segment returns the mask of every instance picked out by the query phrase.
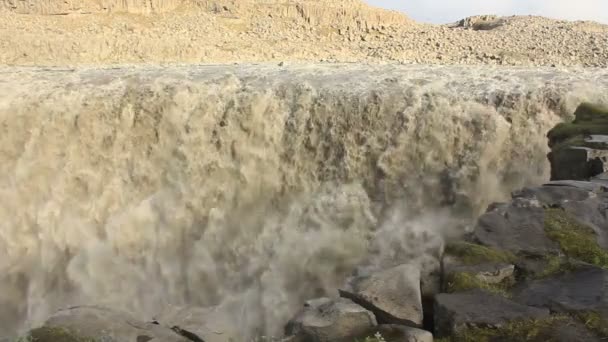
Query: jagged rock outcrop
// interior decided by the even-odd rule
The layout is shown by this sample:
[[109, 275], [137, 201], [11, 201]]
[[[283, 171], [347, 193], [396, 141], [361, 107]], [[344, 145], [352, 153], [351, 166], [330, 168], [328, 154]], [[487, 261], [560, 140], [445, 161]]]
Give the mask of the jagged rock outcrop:
[[457, 23], [452, 27], [461, 27], [466, 29], [479, 30], [490, 30], [498, 27], [502, 25], [505, 21], [505, 20], [495, 15], [480, 15], [464, 18]]
[[96, 13], [111, 13], [122, 12], [142, 14], [159, 13], [173, 10], [183, 4], [192, 2], [189, 0], [69, 0], [65, 1], [49, 0], [0, 0], [0, 11], [6, 11], [24, 14], [57, 15]]
[[397, 25], [413, 23], [402, 13], [371, 7], [358, 0], [185, 0], [70, 0], [66, 1], [44, 0], [0, 0], [0, 11], [7, 11], [22, 14], [45, 15], [57, 15], [97, 13], [118, 13], [122, 12], [140, 14], [162, 13], [183, 7], [191, 10], [204, 9], [213, 13], [230, 17], [251, 16], [255, 13], [265, 14], [272, 18], [287, 18], [301, 21], [312, 26], [329, 26], [343, 30], [372, 30]]
[[215, 12], [224, 12], [249, 16], [253, 13], [265, 14], [273, 19], [286, 18], [297, 20], [314, 27], [331, 27], [341, 31], [335, 33], [341, 33], [351, 30], [374, 30], [397, 25], [414, 24], [402, 13], [372, 7], [358, 0], [240, 0], [189, 0]]
[[551, 180], [587, 180], [602, 173], [608, 171], [608, 108], [583, 102], [574, 113], [575, 118], [572, 122], [559, 124], [548, 133], [549, 144], [552, 149], [548, 156], [551, 163]]

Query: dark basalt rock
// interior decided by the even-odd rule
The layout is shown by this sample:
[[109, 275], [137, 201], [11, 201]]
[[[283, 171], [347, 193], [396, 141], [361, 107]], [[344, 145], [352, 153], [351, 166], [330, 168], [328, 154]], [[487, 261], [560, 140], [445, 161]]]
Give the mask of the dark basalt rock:
[[530, 207], [516, 207], [512, 203], [504, 208], [488, 212], [480, 217], [478, 224], [473, 234], [474, 239], [487, 246], [516, 253], [522, 252], [532, 255], [538, 255], [555, 254], [559, 252], [559, 247], [555, 242], [548, 238], [544, 230], [544, 212], [543, 208]]
[[520, 303], [531, 306], [547, 308], [554, 312], [566, 312], [589, 311], [598, 312], [608, 319], [608, 270], [595, 267], [587, 266], [566, 274], [556, 276], [541, 280], [528, 281], [514, 289], [514, 300]]
[[548, 317], [550, 313], [548, 309], [540, 309], [520, 304], [498, 295], [491, 294], [481, 290], [470, 290], [472, 291], [450, 294], [441, 294], [436, 297], [435, 306], [435, 327], [436, 335], [440, 337], [448, 336], [460, 332], [464, 329], [472, 327], [497, 328], [503, 326], [509, 322], [516, 320], [520, 320], [539, 319]]

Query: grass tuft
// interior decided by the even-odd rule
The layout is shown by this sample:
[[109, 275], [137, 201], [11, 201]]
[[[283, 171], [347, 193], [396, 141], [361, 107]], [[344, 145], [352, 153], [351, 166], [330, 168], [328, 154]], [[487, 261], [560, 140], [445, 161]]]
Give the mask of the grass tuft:
[[450, 293], [459, 292], [475, 289], [482, 289], [492, 293], [506, 297], [510, 297], [508, 290], [512, 284], [508, 279], [498, 284], [490, 284], [477, 277], [473, 274], [465, 272], [456, 272], [449, 275], [446, 284], [446, 292]]
[[40, 327], [32, 330], [25, 341], [30, 342], [98, 342], [96, 339], [84, 336], [80, 336], [74, 333], [69, 330], [64, 328], [52, 327]]
[[558, 243], [566, 256], [603, 268], [608, 268], [608, 252], [600, 247], [597, 242], [597, 237], [594, 231], [589, 227], [579, 222], [565, 211], [561, 209], [551, 208], [545, 210], [545, 229], [547, 236]]
[[535, 320], [523, 320], [511, 322], [499, 328], [479, 327], [470, 327], [463, 330], [452, 336], [435, 340], [435, 342], [480, 342], [503, 341], [556, 341], [552, 335], [554, 328], [559, 325], [565, 324], [569, 321], [569, 317], [564, 315], [557, 315], [545, 319]]
[[587, 311], [583, 312], [579, 312], [574, 314], [589, 330], [593, 332], [597, 335], [602, 339], [608, 339], [608, 319], [602, 317], [599, 313], [591, 311]]
[[451, 243], [446, 246], [445, 254], [456, 257], [462, 262], [467, 265], [475, 265], [490, 262], [496, 262], [513, 263], [517, 258], [513, 254], [509, 252], [496, 250], [488, 247], [466, 242], [457, 242], [455, 243]]

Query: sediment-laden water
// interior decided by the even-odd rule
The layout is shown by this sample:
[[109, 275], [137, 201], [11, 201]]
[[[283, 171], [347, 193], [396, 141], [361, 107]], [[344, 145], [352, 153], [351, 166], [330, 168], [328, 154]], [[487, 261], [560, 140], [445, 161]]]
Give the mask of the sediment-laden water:
[[471, 67], [333, 65], [219, 65], [213, 66], [132, 67], [72, 70], [0, 67], [0, 337], [44, 320], [56, 308], [82, 304], [100, 304], [131, 311], [142, 319], [149, 319], [166, 305], [219, 306], [244, 337], [259, 334], [277, 334], [304, 299], [333, 293], [356, 267], [410, 261], [425, 269], [434, 266], [444, 237], [458, 234], [470, 219], [515, 188], [548, 179], [546, 132], [559, 121], [567, 118], [581, 101], [608, 102], [608, 69], [575, 70]]

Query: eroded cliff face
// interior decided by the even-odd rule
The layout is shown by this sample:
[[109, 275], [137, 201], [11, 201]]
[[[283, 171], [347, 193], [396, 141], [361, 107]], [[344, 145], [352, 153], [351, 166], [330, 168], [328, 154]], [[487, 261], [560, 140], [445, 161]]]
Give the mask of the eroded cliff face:
[[147, 14], [169, 12], [177, 9], [190, 10], [205, 9], [216, 14], [253, 16], [251, 12], [263, 12], [273, 18], [286, 18], [303, 20], [306, 24], [349, 28], [347, 27], [369, 29], [407, 23], [405, 15], [396, 12], [373, 8], [364, 4], [358, 0], [307, 0], [303, 1], [289, 0], [70, 0], [66, 1], [50, 0], [1, 0], [0, 5], [0, 10], [22, 14], [39, 15], [59, 15], [97, 13], [124, 13]]
[[459, 222], [483, 211], [488, 203], [505, 197], [511, 190], [549, 178], [545, 133], [583, 100], [607, 102], [608, 75], [605, 69], [568, 72], [520, 69], [322, 65], [280, 67], [273, 65], [243, 65], [239, 66], [157, 67], [63, 70], [0, 68], [0, 252], [0, 333], [12, 333], [15, 328], [38, 323], [59, 307], [96, 303], [131, 311], [144, 321], [167, 304], [223, 307], [240, 326], [242, 336], [278, 333], [304, 299], [332, 293], [358, 265], [392, 263], [407, 259], [422, 267], [435, 261], [444, 235], [459, 233]]
[[0, 3], [0, 12], [1, 10], [22, 14], [45, 15], [62, 15], [92, 13], [107, 13], [122, 12], [142, 14], [156, 13], [160, 13], [176, 9], [180, 5], [184, 4], [185, 0], [69, 0], [65, 1], [53, 0], [2, 0]]

